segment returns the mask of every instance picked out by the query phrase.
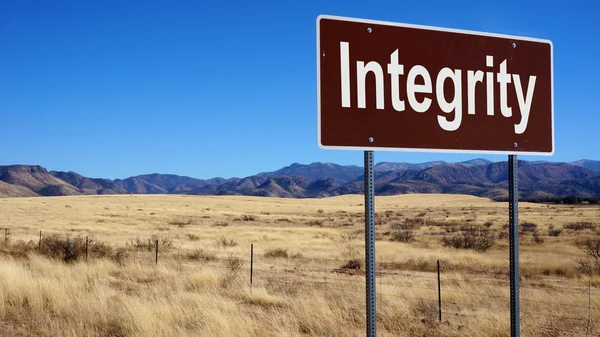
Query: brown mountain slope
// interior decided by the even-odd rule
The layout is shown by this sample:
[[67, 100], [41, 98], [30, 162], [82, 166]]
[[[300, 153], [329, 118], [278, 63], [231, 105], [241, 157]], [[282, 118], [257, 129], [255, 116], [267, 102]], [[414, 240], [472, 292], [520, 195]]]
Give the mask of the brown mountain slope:
[[82, 194], [77, 188], [62, 180], [55, 177], [44, 168], [40, 166], [14, 165], [9, 166], [0, 166], [0, 181], [10, 184], [24, 187], [40, 195], [53, 195], [49, 189], [57, 191], [61, 191], [59, 195], [78, 195]]
[[25, 187], [17, 185], [13, 185], [2, 181], [0, 181], [0, 197], [31, 197], [38, 196], [38, 194]]
[[55, 177], [60, 179], [79, 189], [81, 193], [90, 195], [101, 194], [120, 194], [127, 193], [127, 191], [121, 188], [111, 180], [105, 179], [88, 178], [74, 172], [51, 171], [50, 173]]

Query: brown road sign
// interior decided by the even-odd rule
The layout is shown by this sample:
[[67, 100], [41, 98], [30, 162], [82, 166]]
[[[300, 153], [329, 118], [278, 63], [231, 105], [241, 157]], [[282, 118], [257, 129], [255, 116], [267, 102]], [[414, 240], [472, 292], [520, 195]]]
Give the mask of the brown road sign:
[[416, 151], [489, 153], [552, 155], [554, 151], [553, 104], [553, 65], [551, 41], [539, 39], [339, 17], [319, 16], [317, 22], [318, 141], [321, 148], [330, 149]]

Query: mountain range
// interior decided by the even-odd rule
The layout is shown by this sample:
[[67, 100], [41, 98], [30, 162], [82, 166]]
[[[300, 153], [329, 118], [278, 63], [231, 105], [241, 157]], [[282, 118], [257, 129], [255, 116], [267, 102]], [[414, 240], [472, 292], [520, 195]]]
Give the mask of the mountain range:
[[[360, 194], [364, 193], [363, 168], [358, 166], [316, 162], [307, 165], [296, 163], [272, 172], [266, 172], [243, 178], [215, 178], [207, 180], [169, 174], [149, 174], [114, 180], [86, 177], [74, 172], [50, 171], [43, 167], [35, 165], [20, 165], [0, 166], [0, 197], [18, 197], [117, 194], [180, 194], [203, 195], [242, 195], [299, 198], [325, 197], [347, 194]], [[455, 163], [440, 161], [422, 163], [380, 162], [375, 167], [375, 189], [377, 195], [390, 195], [412, 193], [440, 193], [467, 194], [495, 199], [507, 198], [508, 174], [507, 162], [492, 162], [481, 158], [468, 161]], [[536, 162], [519, 161], [519, 184], [520, 196], [527, 199], [575, 196], [584, 198], [600, 197], [600, 161], [582, 160], [570, 163]]]

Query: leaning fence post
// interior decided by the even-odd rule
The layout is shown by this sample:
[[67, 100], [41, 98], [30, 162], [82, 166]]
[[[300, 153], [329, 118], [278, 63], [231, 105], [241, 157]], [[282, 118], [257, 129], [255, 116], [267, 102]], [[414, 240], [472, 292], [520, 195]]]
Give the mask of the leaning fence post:
[[253, 285], [253, 244], [251, 244], [251, 249], [250, 256], [251, 254], [250, 263], [250, 288], [252, 291]]
[[155, 262], [157, 266], [158, 263], [158, 254], [159, 240], [156, 240], [155, 243]]
[[88, 261], [88, 252], [89, 242], [89, 238], [90, 237], [86, 236], [86, 240], [85, 253], [85, 260], [87, 264]]
[[588, 336], [589, 332], [591, 315], [591, 280], [589, 281], [588, 292], [588, 315], [586, 332], [586, 336]]
[[8, 228], [5, 228], [5, 242], [9, 241], [8, 240]]
[[441, 323], [442, 319], [442, 309], [441, 290], [440, 270], [440, 262], [441, 261], [437, 260], [437, 270], [438, 290], [438, 308], [439, 320]]

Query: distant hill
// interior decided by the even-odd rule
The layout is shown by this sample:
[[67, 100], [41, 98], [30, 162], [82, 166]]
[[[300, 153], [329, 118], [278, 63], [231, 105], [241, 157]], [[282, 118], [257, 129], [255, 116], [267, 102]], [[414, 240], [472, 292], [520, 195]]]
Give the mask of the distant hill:
[[0, 197], [31, 197], [38, 196], [38, 194], [34, 192], [23, 186], [10, 184], [0, 180]]
[[[215, 178], [206, 180], [176, 175], [155, 173], [114, 180], [89, 178], [74, 172], [48, 172], [44, 167], [22, 165], [0, 166], [0, 197], [18, 197], [99, 194], [164, 194], [169, 193], [199, 195], [239, 195], [296, 198], [311, 198], [363, 193], [363, 168], [349, 165], [345, 166], [329, 163], [313, 163], [306, 165], [296, 163], [276, 171], [263, 173], [243, 178]], [[412, 193], [439, 193], [466, 194], [497, 199], [507, 198], [508, 162], [490, 162], [482, 158], [458, 163], [449, 163], [438, 161], [417, 164], [384, 162], [376, 164], [375, 189], [377, 195], [388, 195]], [[521, 197], [542, 199], [556, 197], [576, 196], [581, 198], [600, 197], [600, 173], [584, 166], [594, 167], [595, 161], [584, 160], [573, 163], [531, 162], [519, 161], [519, 188]]]
[[3, 189], [0, 193], [5, 194], [15, 193], [20, 194], [25, 194], [22, 196], [47, 195], [78, 195], [83, 194], [77, 188], [62, 180], [53, 176], [44, 168], [40, 166], [18, 165], [12, 165], [8, 166], [0, 166], [0, 181], [15, 186], [10, 190], [5, 184]]
[[[300, 176], [315, 180], [332, 179], [339, 184], [343, 184], [362, 179], [364, 171], [363, 167], [359, 166], [349, 165], [344, 166], [331, 163], [322, 163], [317, 162], [306, 165], [296, 163], [273, 172], [258, 173], [257, 176], [264, 177], [289, 176]], [[456, 165], [468, 167], [472, 167], [486, 165], [492, 162], [484, 159], [474, 159], [468, 161], [452, 164], [442, 161], [435, 161], [423, 163], [383, 162], [376, 164], [374, 168], [376, 173], [381, 173], [399, 170], [421, 170], [440, 165]]]
[[444, 161], [434, 161], [422, 163], [415, 164], [411, 163], [397, 162], [381, 162], [374, 166], [375, 172], [387, 172], [397, 170], [421, 170], [436, 166], [456, 165], [461, 166], [469, 167], [484, 166], [493, 162], [485, 159], [478, 158], [472, 160], [456, 163], [451, 164]]
[[188, 177], [169, 174], [159, 174], [155, 173], [127, 178], [123, 180], [118, 179], [114, 181], [116, 185], [130, 193], [150, 193], [154, 194], [167, 193], [176, 193], [190, 191], [210, 184], [210, 182], [205, 180]]
[[588, 160], [580, 160], [572, 163], [574, 165], [584, 167], [593, 171], [600, 172], [600, 161]]
[[345, 166], [329, 163], [313, 163], [308, 165], [304, 165], [297, 163], [296, 163], [273, 172], [260, 173], [256, 175], [262, 177], [287, 176], [302, 176], [313, 180], [328, 179], [332, 179], [341, 184], [345, 184], [354, 180], [361, 176], [364, 172], [362, 167], [350, 165]]
[[114, 182], [108, 179], [100, 179], [88, 178], [74, 172], [49, 171], [51, 175], [66, 182], [79, 190], [82, 194], [120, 194], [127, 193], [127, 191], [119, 186]]

